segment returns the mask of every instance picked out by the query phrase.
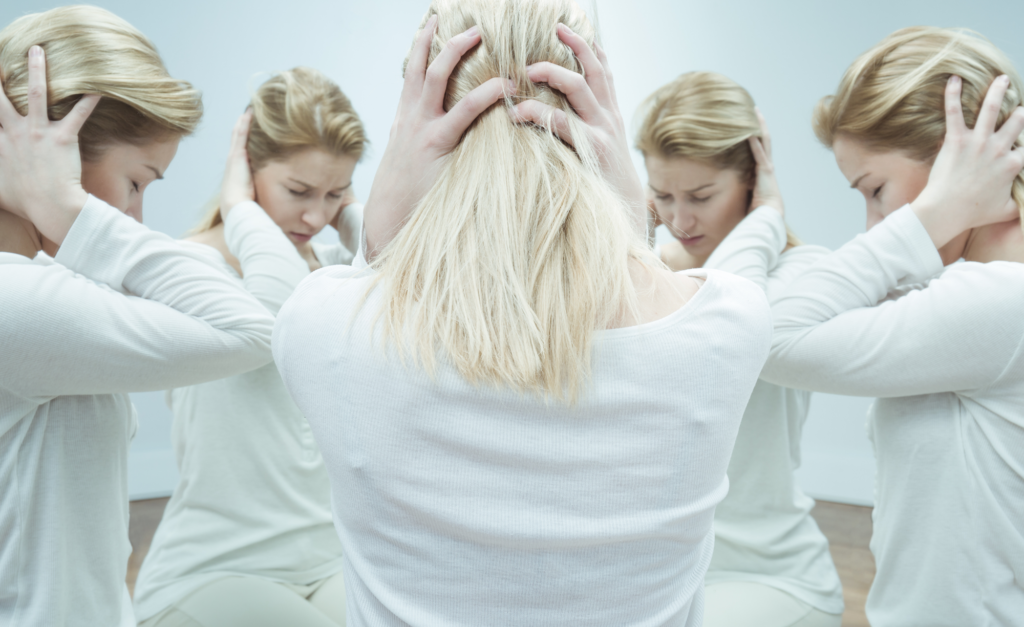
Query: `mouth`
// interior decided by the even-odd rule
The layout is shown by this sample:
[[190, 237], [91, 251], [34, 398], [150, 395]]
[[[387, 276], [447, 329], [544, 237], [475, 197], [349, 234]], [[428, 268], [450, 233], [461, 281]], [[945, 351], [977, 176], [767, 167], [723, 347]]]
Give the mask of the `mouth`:
[[293, 240], [299, 243], [305, 243], [309, 241], [312, 237], [312, 235], [308, 235], [294, 232], [290, 232], [289, 235]]
[[704, 236], [702, 234], [701, 236], [689, 237], [690, 238], [680, 237], [677, 238], [683, 246], [694, 246], [701, 242]]

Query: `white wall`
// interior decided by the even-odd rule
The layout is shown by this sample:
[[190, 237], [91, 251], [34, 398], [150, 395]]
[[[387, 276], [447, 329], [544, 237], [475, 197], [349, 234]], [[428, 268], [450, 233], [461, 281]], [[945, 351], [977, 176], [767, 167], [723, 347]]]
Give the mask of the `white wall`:
[[[973, 2], [862, 0], [856, 3], [795, 0], [784, 2], [759, 1], [597, 0], [603, 43], [610, 57], [623, 111], [630, 120], [644, 96], [682, 72], [700, 69], [722, 72], [741, 83], [753, 94], [772, 128], [777, 163], [791, 227], [806, 241], [835, 248], [863, 229], [863, 205], [838, 171], [829, 152], [816, 143], [808, 121], [815, 101], [832, 90], [852, 58], [898, 27], [921, 24], [970, 27], [987, 35], [1024, 69], [1024, 13], [1019, 0], [984, 0]], [[202, 206], [216, 191], [231, 125], [244, 107], [260, 73], [302, 65], [314, 66], [335, 79], [352, 99], [367, 128], [373, 148], [354, 174], [357, 193], [366, 194], [387, 138], [401, 86], [401, 65], [427, 2], [407, 0], [310, 0], [230, 2], [226, 0], [179, 0], [170, 4], [129, 0], [93, 0], [133, 23], [156, 43], [173, 75], [191, 81], [203, 90], [207, 116], [197, 134], [184, 142], [164, 181], [147, 191], [145, 221], [153, 228], [179, 236], [197, 219]], [[804, 465], [799, 477], [808, 491], [815, 496], [856, 503], [872, 502], [873, 461], [863, 426], [868, 400], [819, 395], [814, 400], [804, 439]], [[140, 415], [140, 431], [132, 447], [130, 492], [137, 496], [169, 493], [176, 477], [169, 435], [170, 418], [159, 393], [135, 395]], [[22, 14], [51, 8], [58, 3], [33, 0], [5, 0], [0, 5], [0, 25]]]

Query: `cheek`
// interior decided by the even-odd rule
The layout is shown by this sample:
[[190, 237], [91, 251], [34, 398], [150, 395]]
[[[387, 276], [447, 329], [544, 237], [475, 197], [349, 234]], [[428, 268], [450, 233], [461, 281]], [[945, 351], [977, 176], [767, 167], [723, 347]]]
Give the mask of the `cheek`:
[[82, 186], [85, 191], [124, 213], [129, 209], [129, 194], [128, 183], [119, 183], [111, 176], [100, 168], [83, 164], [82, 175]]

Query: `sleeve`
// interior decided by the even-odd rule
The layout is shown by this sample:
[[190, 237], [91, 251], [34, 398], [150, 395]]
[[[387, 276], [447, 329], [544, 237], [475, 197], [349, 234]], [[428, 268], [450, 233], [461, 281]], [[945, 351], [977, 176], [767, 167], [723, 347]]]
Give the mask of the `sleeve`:
[[87, 395], [161, 390], [226, 377], [259, 367], [271, 361], [270, 343], [273, 319], [257, 300], [236, 286], [225, 274], [171, 238], [152, 231], [91, 196], [59, 250], [54, 264], [9, 264], [1, 267], [4, 289], [0, 294], [0, 385], [24, 399], [46, 399], [62, 395]]
[[767, 289], [769, 273], [778, 265], [779, 258], [786, 245], [786, 227], [782, 216], [775, 208], [763, 206], [748, 214], [729, 234], [719, 245], [704, 264], [705, 268], [722, 270], [742, 277], [752, 281], [763, 290]]
[[345, 207], [341, 215], [338, 226], [339, 244], [331, 244], [313, 243], [317, 256], [322, 265], [351, 265], [358, 249], [362, 226], [363, 205], [359, 204], [352, 204]]
[[227, 215], [224, 232], [226, 243], [231, 253], [237, 257], [242, 268], [244, 288], [273, 314], [277, 313], [298, 284], [310, 273], [309, 267], [294, 245], [259, 205], [254, 202], [244, 202], [234, 207]]
[[[908, 206], [892, 214], [879, 225], [820, 260], [793, 282], [773, 308], [775, 330], [771, 354], [761, 378], [788, 387], [855, 396], [895, 397], [954, 391], [965, 393], [995, 383], [1012, 358], [1024, 332], [1014, 299], [1006, 298], [1006, 283], [991, 271], [977, 272], [960, 268], [943, 270], [942, 260], [922, 224]], [[926, 285], [892, 301], [885, 298], [901, 284], [928, 281]]]

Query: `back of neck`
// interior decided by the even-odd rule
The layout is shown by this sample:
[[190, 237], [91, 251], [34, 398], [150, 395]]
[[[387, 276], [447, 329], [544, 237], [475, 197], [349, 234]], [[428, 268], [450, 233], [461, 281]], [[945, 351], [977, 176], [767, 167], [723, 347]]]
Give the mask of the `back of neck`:
[[984, 263], [995, 261], [1007, 261], [1024, 263], [1024, 232], [1021, 227], [1021, 220], [1017, 220], [1010, 222], [998, 223], [974, 229], [965, 248], [964, 260]]
[[33, 259], [44, 247], [42, 237], [32, 223], [0, 208], [0, 252], [5, 252], [17, 254]]

